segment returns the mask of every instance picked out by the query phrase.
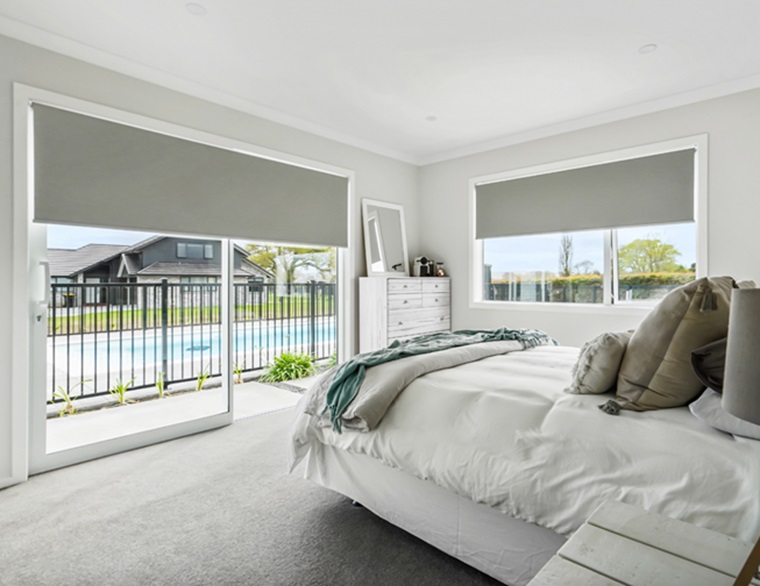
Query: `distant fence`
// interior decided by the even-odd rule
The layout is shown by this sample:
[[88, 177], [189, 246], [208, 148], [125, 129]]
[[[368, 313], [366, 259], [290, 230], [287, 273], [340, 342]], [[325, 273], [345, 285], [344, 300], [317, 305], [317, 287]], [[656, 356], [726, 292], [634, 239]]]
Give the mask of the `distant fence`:
[[[221, 284], [169, 283], [165, 280], [160, 283], [123, 283], [52, 284], [48, 321], [48, 383], [51, 397], [56, 388], [71, 389], [74, 396], [104, 395], [117, 383], [132, 381], [132, 389], [154, 386], [162, 373], [166, 385], [195, 380], [203, 373], [213, 376], [221, 374], [223, 360], [221, 326]], [[329, 283], [290, 284], [250, 282], [233, 284], [232, 331], [232, 355], [236, 371], [244, 372], [260, 369], [284, 352], [307, 353], [318, 359], [328, 358], [336, 352], [336, 285]]]
[[[599, 285], [583, 285], [577, 284], [557, 286], [549, 282], [524, 281], [520, 282], [513, 281], [501, 283], [487, 283], [485, 289], [487, 293], [487, 300], [508, 301], [522, 301], [560, 303], [603, 303], [603, 287]], [[673, 284], [641, 285], [620, 287], [619, 294], [622, 301], [629, 301], [653, 299], [658, 299], [677, 287], [682, 283]]]

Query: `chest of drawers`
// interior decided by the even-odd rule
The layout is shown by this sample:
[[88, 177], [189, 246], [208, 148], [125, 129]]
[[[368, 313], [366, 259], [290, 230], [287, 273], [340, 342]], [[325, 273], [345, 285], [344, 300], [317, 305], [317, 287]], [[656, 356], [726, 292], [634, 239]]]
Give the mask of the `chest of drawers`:
[[395, 340], [408, 338], [428, 333], [449, 331], [451, 326], [450, 307], [450, 279], [433, 277], [422, 278], [408, 277], [365, 277], [360, 279], [359, 311], [360, 315], [360, 353], [368, 352], [388, 345]]

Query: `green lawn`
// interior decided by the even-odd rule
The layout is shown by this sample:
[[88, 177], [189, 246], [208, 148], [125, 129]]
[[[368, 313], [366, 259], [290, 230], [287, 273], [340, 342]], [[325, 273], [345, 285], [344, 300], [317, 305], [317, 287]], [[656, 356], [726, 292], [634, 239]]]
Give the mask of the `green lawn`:
[[[162, 313], [161, 309], [132, 309], [126, 306], [120, 310], [98, 311], [94, 308], [81, 315], [67, 315], [67, 308], [55, 308], [56, 315], [48, 317], [48, 335], [61, 335], [126, 330], [137, 330], [161, 327]], [[310, 316], [310, 298], [305, 296], [297, 297], [272, 298], [266, 304], [251, 304], [234, 306], [234, 321], [238, 322], [245, 321], [281, 319]], [[216, 323], [220, 323], [220, 310], [218, 306], [167, 308], [167, 326], [194, 325]], [[318, 298], [315, 309], [315, 316], [334, 315], [334, 307], [326, 298], [324, 306]]]

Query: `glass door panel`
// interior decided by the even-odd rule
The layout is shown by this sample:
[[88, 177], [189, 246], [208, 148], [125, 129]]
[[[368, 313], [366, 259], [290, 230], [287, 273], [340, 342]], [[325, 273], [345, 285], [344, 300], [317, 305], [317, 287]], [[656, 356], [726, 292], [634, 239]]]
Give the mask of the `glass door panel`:
[[32, 246], [49, 268], [45, 307], [33, 334], [37, 355], [45, 355], [44, 377], [40, 363], [34, 367], [32, 401], [32, 471], [49, 468], [224, 424], [232, 422], [230, 391], [229, 309], [231, 252], [229, 241], [78, 227], [47, 225], [47, 246]]

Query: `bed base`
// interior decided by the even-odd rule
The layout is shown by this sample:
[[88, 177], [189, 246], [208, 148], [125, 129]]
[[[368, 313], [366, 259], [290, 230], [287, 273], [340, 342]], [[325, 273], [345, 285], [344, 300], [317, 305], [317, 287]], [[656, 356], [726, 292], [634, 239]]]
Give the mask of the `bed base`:
[[418, 479], [398, 469], [391, 468], [368, 456], [351, 453], [321, 444], [313, 444], [306, 458], [305, 477], [321, 485], [336, 491], [361, 504], [377, 515], [448, 554], [510, 586], [525, 586], [562, 545], [566, 539], [550, 530], [514, 518], [499, 511], [449, 492], [429, 481]]

